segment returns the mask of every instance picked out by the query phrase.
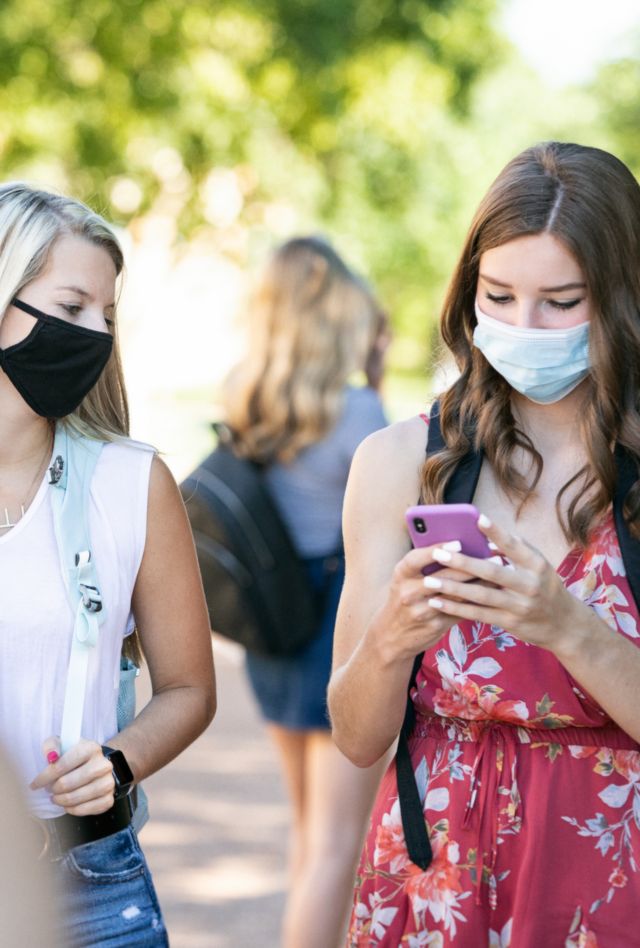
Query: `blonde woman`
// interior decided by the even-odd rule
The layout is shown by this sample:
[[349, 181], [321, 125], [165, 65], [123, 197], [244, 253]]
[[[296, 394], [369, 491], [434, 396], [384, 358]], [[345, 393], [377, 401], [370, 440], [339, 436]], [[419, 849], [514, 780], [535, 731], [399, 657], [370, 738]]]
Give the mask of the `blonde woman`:
[[[340, 754], [331, 741], [326, 705], [326, 690], [330, 673], [334, 620], [344, 575], [341, 535], [341, 507], [351, 459], [361, 439], [387, 424], [377, 392], [388, 335], [386, 318], [367, 287], [325, 241], [307, 236], [288, 241], [275, 252], [263, 275], [250, 308], [249, 352], [228, 380], [225, 397], [226, 419], [235, 436], [235, 450], [267, 465], [265, 479], [325, 608], [316, 638], [292, 658], [267, 658], [251, 654], [246, 657], [249, 677], [269, 733], [279, 754], [293, 809], [290, 891], [284, 921], [285, 948], [332, 948], [343, 940], [357, 859], [380, 769], [358, 770]], [[351, 375], [364, 369], [370, 384], [359, 388], [348, 385]]]
[[[81, 203], [18, 183], [0, 186], [0, 667], [0, 740], [19, 774], [41, 831], [42, 857], [50, 861], [58, 883], [61, 941], [69, 948], [125, 945], [129, 948], [167, 945], [167, 936], [151, 879], [131, 822], [133, 786], [172, 759], [202, 731], [214, 714], [215, 694], [208, 618], [189, 526], [176, 485], [164, 464], [147, 448], [129, 441], [127, 405], [117, 343], [116, 284], [123, 262], [119, 244], [105, 222]], [[88, 659], [87, 685], [75, 742], [60, 741], [67, 717], [67, 681], [81, 607], [74, 611], [67, 596], [57, 541], [54, 494], [66, 467], [56, 447], [79, 434], [104, 444], [99, 452], [86, 505], [91, 548], [105, 609], [96, 642]], [[154, 697], [134, 722], [118, 733], [116, 714], [121, 647], [135, 623], [148, 662]], [[88, 602], [97, 594], [87, 585]]]

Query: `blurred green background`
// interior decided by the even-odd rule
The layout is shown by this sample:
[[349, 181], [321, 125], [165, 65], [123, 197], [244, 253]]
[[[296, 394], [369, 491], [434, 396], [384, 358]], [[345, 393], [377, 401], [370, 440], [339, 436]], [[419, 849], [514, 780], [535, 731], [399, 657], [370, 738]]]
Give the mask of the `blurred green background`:
[[250, 275], [273, 243], [300, 231], [325, 232], [352, 264], [369, 277], [392, 316], [395, 335], [385, 392], [393, 418], [419, 410], [437, 381], [437, 315], [447, 278], [474, 207], [493, 177], [514, 153], [539, 139], [558, 138], [609, 148], [640, 172], [640, 43], [627, 16], [624, 43], [614, 44], [600, 66], [586, 68], [578, 14], [590, 5], [566, 0], [528, 2], [542, 24], [540, 52], [558, 29], [557, 60], [577, 60], [564, 77], [533, 67], [508, 35], [526, 0], [194, 0], [4, 0], [0, 8], [0, 163], [3, 178], [23, 178], [68, 191], [103, 213], [120, 227], [129, 262], [121, 308], [125, 362], [133, 407], [134, 435], [157, 442], [181, 475], [209, 444], [207, 421], [216, 415], [216, 386], [243, 344], [234, 322]]

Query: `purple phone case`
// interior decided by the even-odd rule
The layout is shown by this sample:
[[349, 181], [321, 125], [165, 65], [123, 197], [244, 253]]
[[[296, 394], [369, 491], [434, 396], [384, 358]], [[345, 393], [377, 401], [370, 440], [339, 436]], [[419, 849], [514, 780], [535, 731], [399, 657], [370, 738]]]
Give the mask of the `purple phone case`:
[[[420, 505], [411, 507], [406, 511], [405, 518], [413, 546], [418, 547], [430, 546], [458, 539], [462, 545], [462, 552], [467, 555], [479, 558], [486, 558], [492, 555], [488, 542], [477, 526], [479, 511], [471, 504], [446, 504], [442, 505]], [[422, 569], [424, 576], [443, 567], [440, 564], [434, 563]], [[427, 528], [426, 532], [419, 532], [413, 521], [421, 518]]]

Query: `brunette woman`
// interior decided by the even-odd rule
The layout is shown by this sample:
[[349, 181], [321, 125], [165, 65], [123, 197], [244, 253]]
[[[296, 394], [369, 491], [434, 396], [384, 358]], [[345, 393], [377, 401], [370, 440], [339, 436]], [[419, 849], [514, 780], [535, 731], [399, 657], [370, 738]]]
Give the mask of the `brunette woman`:
[[[513, 159], [495, 180], [473, 220], [443, 308], [442, 335], [458, 366], [459, 376], [441, 396], [429, 432], [420, 416], [371, 436], [357, 452], [344, 509], [347, 578], [339, 612], [330, 703], [337, 744], [359, 766], [370, 766], [385, 753], [403, 726], [409, 682], [413, 723], [408, 742], [419, 817], [404, 820], [395, 763], [383, 779], [360, 866], [349, 943], [354, 946], [598, 946], [624, 948], [635, 943], [636, 913], [640, 892], [640, 665], [638, 608], [630, 587], [640, 579], [630, 557], [623, 563], [620, 544], [631, 551], [640, 533], [640, 187], [621, 161], [599, 149], [554, 142], [532, 147]], [[410, 551], [403, 512], [418, 501], [441, 503], [454, 476], [461, 485], [476, 459], [480, 476], [466, 487], [480, 513], [479, 528], [497, 549], [498, 561], [463, 556], [458, 543]], [[424, 859], [409, 855], [407, 841], [424, 833], [430, 851]], [[443, 438], [424, 462], [427, 439]], [[444, 568], [425, 577], [422, 570], [434, 562]], [[631, 478], [621, 495], [623, 468]]]

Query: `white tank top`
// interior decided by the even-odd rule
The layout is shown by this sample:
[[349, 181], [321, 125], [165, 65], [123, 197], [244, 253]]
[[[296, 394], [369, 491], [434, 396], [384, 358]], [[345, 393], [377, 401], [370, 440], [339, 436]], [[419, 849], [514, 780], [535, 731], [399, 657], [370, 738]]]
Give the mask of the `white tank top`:
[[[30, 791], [27, 786], [46, 764], [41, 745], [48, 736], [59, 735], [74, 621], [63, 581], [54, 529], [48, 472], [33, 502], [16, 526], [0, 538], [0, 742], [17, 769], [33, 812], [41, 818], [57, 816], [65, 811], [51, 803], [46, 790]], [[89, 519], [92, 552], [106, 611], [97, 646], [91, 652], [81, 736], [105, 744], [117, 732], [116, 709], [119, 681], [119, 662], [123, 637], [132, 631], [134, 623], [131, 607], [132, 593], [145, 546], [149, 476], [154, 451], [143, 444], [105, 444], [92, 479]]]

